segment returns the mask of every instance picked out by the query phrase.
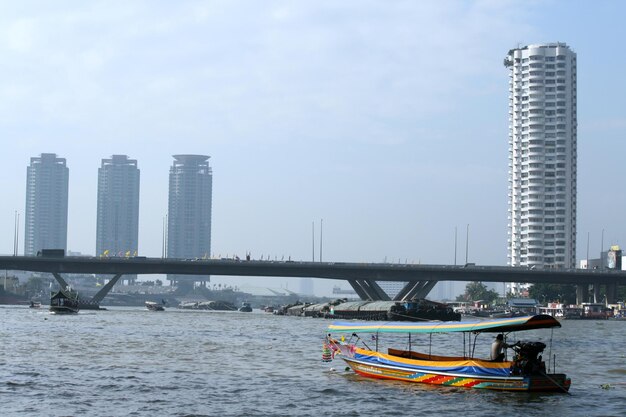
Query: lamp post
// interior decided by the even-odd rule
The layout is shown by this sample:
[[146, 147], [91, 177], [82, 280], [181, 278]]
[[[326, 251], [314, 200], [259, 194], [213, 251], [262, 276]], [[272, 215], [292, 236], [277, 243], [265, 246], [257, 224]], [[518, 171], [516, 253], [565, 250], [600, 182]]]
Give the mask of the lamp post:
[[457, 226], [455, 226], [454, 243], [454, 264], [456, 267], [457, 261]]
[[590, 232], [588, 232], [587, 245], [586, 262], [586, 269], [589, 269], [589, 246], [590, 236]]
[[315, 240], [314, 236], [315, 232], [315, 228], [314, 221], [312, 223], [312, 262], [315, 262]]
[[320, 262], [322, 262], [322, 246], [323, 240], [322, 242], [323, 230], [323, 219], [320, 219], [320, 255], [319, 253], [320, 258]]
[[469, 224], [467, 224], [466, 231], [466, 243], [465, 264], [469, 263], [468, 262], [468, 250], [469, 232]]

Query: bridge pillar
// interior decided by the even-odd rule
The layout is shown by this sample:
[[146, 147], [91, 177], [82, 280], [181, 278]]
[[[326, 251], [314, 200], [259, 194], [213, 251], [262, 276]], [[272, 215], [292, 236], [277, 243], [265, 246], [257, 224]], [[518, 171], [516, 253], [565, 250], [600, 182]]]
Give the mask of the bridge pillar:
[[357, 280], [348, 280], [349, 283], [357, 294], [362, 300], [366, 300], [370, 298], [369, 297], [366, 290], [362, 288], [360, 282]]
[[62, 290], [66, 290], [69, 285], [67, 283], [59, 273], [53, 272], [52, 274], [59, 284]]
[[617, 288], [617, 284], [607, 284], [606, 287], [606, 299], [608, 304], [613, 304], [616, 302]]
[[587, 302], [587, 298], [588, 286], [587, 284], [579, 284], [577, 285], [576, 286], [576, 304], [579, 305], [582, 303]]
[[375, 280], [371, 280], [361, 280], [364, 287], [367, 288], [367, 292], [374, 301], [388, 301], [391, 299], [380, 286], [379, 286]]
[[[117, 274], [91, 298], [91, 300], [82, 300], [81, 308], [90, 309], [100, 309], [99, 304], [107, 294], [111, 291], [113, 287], [118, 281], [122, 276], [122, 274]], [[64, 278], [58, 273], [52, 272], [54, 277], [60, 285], [63, 290], [67, 289], [68, 285]]]
[[378, 284], [373, 280], [364, 279], [366, 280], [349, 280], [350, 284], [357, 293], [361, 299], [365, 300], [380, 301], [387, 301], [391, 299]]
[[593, 284], [593, 302], [596, 303], [600, 302], [600, 284], [597, 282]]
[[109, 282], [105, 285], [92, 297], [91, 302], [97, 303], [101, 302], [108, 293], [112, 290], [114, 286], [122, 276], [122, 274], [116, 274], [113, 278], [109, 280]]
[[426, 297], [438, 282], [439, 281], [433, 280], [429, 280], [422, 286], [421, 291], [417, 294], [417, 298], [426, 298]]
[[432, 289], [436, 285], [438, 281], [434, 280], [428, 280], [426, 281], [416, 281], [408, 282], [396, 296], [393, 300], [402, 301], [410, 300], [412, 299], [425, 298]]
[[421, 286], [423, 282], [424, 281], [411, 281], [406, 283], [404, 287], [398, 292], [394, 298], [394, 300], [399, 301], [403, 301], [409, 299], [410, 295], [414, 290], [417, 286]]

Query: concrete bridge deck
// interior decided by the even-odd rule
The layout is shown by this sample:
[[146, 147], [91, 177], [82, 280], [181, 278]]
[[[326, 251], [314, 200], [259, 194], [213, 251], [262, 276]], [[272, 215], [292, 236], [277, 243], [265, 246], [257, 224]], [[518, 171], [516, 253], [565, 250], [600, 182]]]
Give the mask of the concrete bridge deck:
[[45, 272], [58, 274], [67, 273], [112, 274], [118, 276], [126, 274], [159, 274], [279, 277], [291, 277], [348, 280], [362, 298], [379, 299], [389, 299], [375, 281], [402, 281], [408, 283], [399, 296], [403, 299], [414, 297], [425, 297], [438, 281], [518, 282], [587, 285], [607, 285], [607, 293], [614, 293], [617, 285], [626, 285], [626, 271], [572, 269], [540, 270], [518, 267], [465, 265], [459, 266], [440, 265], [332, 262], [310, 262], [239, 260], [224, 259], [220, 260], [208, 259], [191, 260], [135, 257], [125, 258], [69, 257], [56, 257], [0, 256], [0, 269]]

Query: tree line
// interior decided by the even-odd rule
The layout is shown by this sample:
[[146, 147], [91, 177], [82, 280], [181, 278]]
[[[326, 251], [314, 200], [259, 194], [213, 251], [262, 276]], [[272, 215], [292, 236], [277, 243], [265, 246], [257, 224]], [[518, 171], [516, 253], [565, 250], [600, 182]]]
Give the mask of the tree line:
[[[542, 304], [553, 302], [567, 304], [576, 304], [576, 286], [572, 284], [550, 284], [540, 283], [538, 284], [533, 284], [529, 289], [528, 297], [538, 300]], [[497, 301], [501, 297], [498, 292], [488, 289], [486, 285], [481, 282], [471, 282], [466, 285], [465, 292], [457, 297], [456, 301], [482, 301], [486, 304], [491, 304]], [[626, 300], [626, 286], [619, 286], [617, 296], [617, 300]], [[600, 299], [604, 298], [604, 289], [602, 286], [600, 294]], [[514, 294], [506, 294], [507, 299], [513, 298]]]

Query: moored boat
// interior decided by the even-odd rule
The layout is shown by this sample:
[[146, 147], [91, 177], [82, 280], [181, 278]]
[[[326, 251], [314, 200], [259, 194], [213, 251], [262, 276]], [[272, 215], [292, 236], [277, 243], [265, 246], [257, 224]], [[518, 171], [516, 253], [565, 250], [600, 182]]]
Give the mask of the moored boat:
[[145, 301], [145, 305], [148, 310], [153, 311], [164, 311], [164, 303], [159, 303], [152, 301]]
[[[474, 357], [476, 338], [482, 333], [494, 333], [505, 334], [527, 330], [560, 327], [560, 323], [554, 317], [543, 315], [462, 322], [424, 322], [420, 323], [390, 322], [365, 323], [353, 322], [337, 322], [330, 325], [328, 331], [332, 333], [342, 333], [351, 335], [349, 342], [328, 336], [326, 344], [347, 363], [353, 371], [362, 376], [380, 379], [387, 379], [450, 386], [508, 391], [568, 392], [571, 381], [564, 373], [549, 373], [541, 354], [547, 345], [540, 342], [520, 342], [503, 345], [514, 350], [515, 354], [512, 361], [482, 359]], [[411, 337], [416, 334], [427, 334], [432, 341], [432, 333], [459, 333], [463, 333], [463, 356], [444, 356], [418, 352], [411, 350], [412, 341]], [[379, 350], [379, 339], [387, 333], [396, 335], [401, 334], [408, 334], [408, 350], [388, 348], [387, 354]], [[359, 332], [372, 334], [372, 343], [376, 343], [376, 349], [372, 349], [358, 336]], [[464, 335], [468, 335], [467, 352]], [[469, 343], [474, 334], [474, 344]], [[363, 347], [356, 346], [359, 342]]]
[[238, 311], [243, 312], [252, 312], [253, 309], [252, 308], [249, 302], [243, 302], [241, 306], [238, 310]]
[[304, 315], [315, 315], [317, 309], [317, 315], [329, 318], [338, 319], [377, 320], [410, 321], [426, 321], [431, 320], [454, 321], [461, 320], [461, 314], [453, 311], [452, 307], [444, 304], [425, 299], [415, 299], [402, 302], [398, 301], [348, 301], [329, 303], [306, 307], [304, 310]]

